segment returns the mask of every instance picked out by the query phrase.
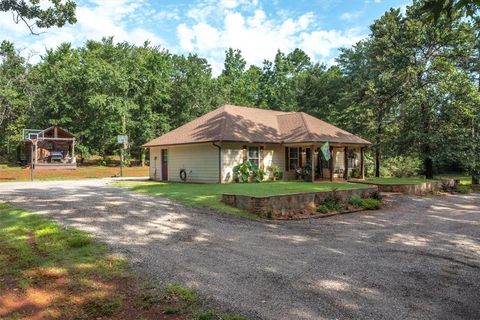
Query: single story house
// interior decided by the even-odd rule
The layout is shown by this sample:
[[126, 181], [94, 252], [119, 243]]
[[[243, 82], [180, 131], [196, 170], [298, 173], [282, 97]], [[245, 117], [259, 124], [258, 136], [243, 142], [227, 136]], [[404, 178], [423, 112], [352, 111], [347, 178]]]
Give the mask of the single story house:
[[[233, 180], [233, 167], [248, 159], [266, 171], [272, 165], [278, 166], [283, 173], [283, 179], [296, 179], [300, 169], [308, 164], [314, 174], [310, 175], [313, 181], [322, 180], [349, 179], [354, 170], [359, 179], [364, 177], [364, 149], [372, 143], [303, 112], [286, 112], [230, 105], [224, 105], [143, 145], [150, 150], [150, 178], [154, 180], [169, 181], [181, 181], [180, 171], [184, 171], [183, 175], [184, 181], [206, 183], [227, 183]], [[332, 158], [327, 161], [320, 149], [328, 141]]]

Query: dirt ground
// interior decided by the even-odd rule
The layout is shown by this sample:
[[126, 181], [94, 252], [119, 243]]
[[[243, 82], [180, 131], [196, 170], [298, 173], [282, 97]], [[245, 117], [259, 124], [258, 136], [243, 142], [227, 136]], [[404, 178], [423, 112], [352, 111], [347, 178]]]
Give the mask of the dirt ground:
[[0, 199], [50, 217], [65, 225], [73, 226], [93, 233], [116, 251], [129, 257], [135, 269], [162, 282], [178, 282], [197, 289], [210, 303], [223, 309], [259, 319], [480, 319], [480, 194], [431, 197], [397, 196], [388, 200], [388, 206], [378, 211], [362, 212], [322, 219], [282, 222], [252, 221], [207, 210], [190, 208], [162, 198], [132, 192], [107, 185], [105, 180], [80, 180], [60, 183], [49, 182], [0, 184]]
[[[74, 179], [104, 178], [108, 178], [120, 175], [120, 167], [96, 166], [92, 166], [80, 166], [73, 170], [60, 169], [56, 170], [45, 170], [39, 169], [35, 171], [35, 180], [51, 180]], [[12, 166], [0, 165], [0, 182], [19, 181], [29, 181], [31, 178], [31, 173], [30, 168], [24, 168], [16, 166]], [[124, 167], [124, 176], [148, 176], [148, 166], [143, 167]]]

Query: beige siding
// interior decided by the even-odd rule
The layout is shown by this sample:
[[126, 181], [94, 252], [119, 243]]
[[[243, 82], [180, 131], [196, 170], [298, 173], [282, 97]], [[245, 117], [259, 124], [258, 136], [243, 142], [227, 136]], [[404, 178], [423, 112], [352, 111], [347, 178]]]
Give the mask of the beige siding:
[[[233, 167], [243, 162], [243, 145], [254, 146], [260, 146], [260, 144], [231, 143], [230, 143], [222, 143], [222, 182], [232, 182], [233, 178]], [[285, 161], [284, 148], [280, 145], [268, 144], [264, 145], [263, 156], [261, 160], [265, 170], [273, 164], [278, 166], [283, 173], [285, 166]], [[266, 177], [267, 180], [270, 177]]]
[[207, 144], [201, 144], [180, 146], [168, 147], [169, 157], [168, 169], [169, 181], [181, 181], [179, 175], [180, 169], [185, 169], [188, 174], [188, 182], [215, 183], [219, 181], [219, 161], [218, 148], [209, 143]]
[[[202, 183], [214, 183], [218, 182], [218, 174], [219, 170], [218, 159], [218, 148], [210, 144], [202, 144], [175, 146], [159, 147], [152, 147], [150, 150], [150, 178], [156, 180], [162, 180], [161, 173], [161, 149], [168, 149], [168, 181], [173, 181], [177, 182], [181, 181], [179, 174], [181, 169], [185, 169], [188, 173], [188, 181]], [[157, 158], [157, 169], [155, 177], [155, 155]]]
[[222, 146], [222, 181], [224, 183], [233, 181], [233, 167], [243, 162], [243, 150], [242, 148], [243, 144], [235, 143], [223, 143]]

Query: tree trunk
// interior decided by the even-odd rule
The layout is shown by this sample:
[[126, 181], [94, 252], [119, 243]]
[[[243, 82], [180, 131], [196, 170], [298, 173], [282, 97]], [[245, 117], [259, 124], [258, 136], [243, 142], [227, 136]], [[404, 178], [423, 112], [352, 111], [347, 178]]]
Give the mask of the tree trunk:
[[381, 138], [382, 128], [383, 112], [382, 110], [378, 110], [377, 119], [377, 127], [376, 138], [375, 159], [375, 177], [380, 177], [380, 150]]
[[433, 161], [431, 157], [429, 156], [428, 156], [424, 158], [424, 162], [425, 174], [426, 179], [433, 179]]
[[429, 140], [430, 136], [430, 121], [429, 110], [427, 110], [427, 106], [423, 103], [421, 105], [421, 112], [423, 119], [422, 123], [423, 127], [423, 136], [421, 139], [421, 148], [424, 164], [425, 175], [426, 179], [433, 179], [433, 160], [431, 154], [431, 148]]

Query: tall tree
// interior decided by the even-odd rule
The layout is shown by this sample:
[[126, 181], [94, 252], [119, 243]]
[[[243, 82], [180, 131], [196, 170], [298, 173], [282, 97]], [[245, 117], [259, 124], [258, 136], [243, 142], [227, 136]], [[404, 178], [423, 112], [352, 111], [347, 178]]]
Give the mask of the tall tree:
[[350, 107], [343, 111], [344, 121], [348, 121], [345, 117], [357, 123], [353, 126], [361, 133], [370, 138], [374, 144], [375, 176], [380, 176], [380, 170], [382, 154], [387, 153], [394, 143], [392, 139], [396, 134], [396, 127], [394, 122], [395, 108], [408, 80], [405, 72], [408, 62], [408, 58], [398, 44], [404, 32], [403, 19], [398, 9], [392, 9], [386, 13], [371, 26], [371, 34], [368, 39], [360, 42], [352, 48], [343, 50], [338, 60], [341, 68], [348, 78], [348, 88], [347, 99]]
[[28, 105], [29, 101], [27, 92], [29, 84], [27, 83], [28, 67], [24, 58], [15, 49], [13, 44], [4, 40], [0, 45], [0, 155], [4, 155], [5, 158], [13, 158], [14, 147], [21, 138], [21, 133], [26, 121], [28, 117]]
[[188, 57], [175, 55], [173, 59], [172, 75], [171, 79], [172, 83], [170, 97], [170, 105], [172, 106], [170, 114], [172, 127], [177, 127], [212, 110], [217, 104], [218, 95], [213, 81], [211, 68], [206, 59], [202, 58], [195, 54], [189, 54]]
[[61, 27], [68, 23], [74, 24], [77, 21], [75, 13], [76, 5], [74, 1], [70, 0], [63, 1], [57, 0], [49, 0], [41, 4], [39, 0], [0, 0], [0, 11], [12, 13], [13, 22], [17, 23], [22, 22], [26, 25], [32, 34], [37, 34], [34, 28], [49, 28], [53, 26]]

